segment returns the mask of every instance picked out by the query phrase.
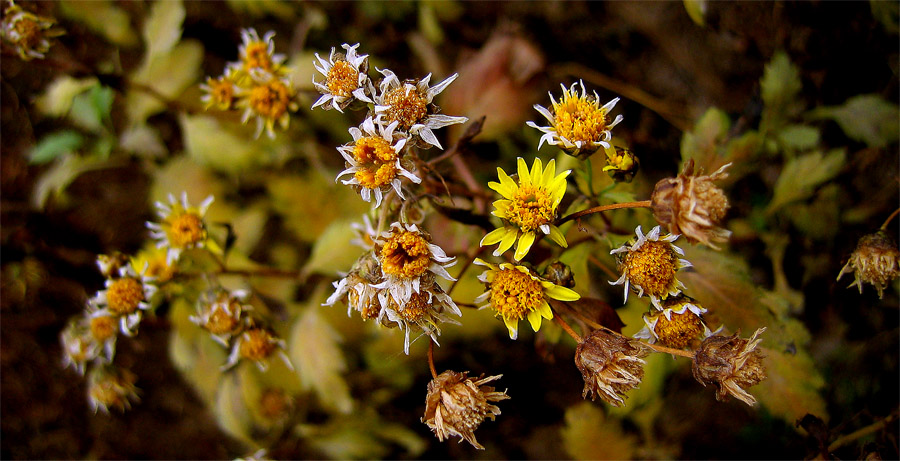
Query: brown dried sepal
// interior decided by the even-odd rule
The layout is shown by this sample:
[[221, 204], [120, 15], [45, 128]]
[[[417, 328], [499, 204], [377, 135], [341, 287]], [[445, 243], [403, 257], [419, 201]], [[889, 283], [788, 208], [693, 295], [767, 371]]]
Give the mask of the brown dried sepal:
[[670, 233], [683, 235], [690, 243], [699, 242], [718, 250], [715, 243], [727, 241], [731, 234], [728, 230], [719, 227], [730, 205], [723, 191], [712, 182], [729, 177], [726, 170], [732, 163], [726, 164], [710, 175], [695, 175], [693, 170], [694, 166], [693, 160], [689, 160], [681, 174], [674, 178], [664, 178], [657, 183], [651, 196], [651, 206], [655, 219], [661, 224], [667, 227]]
[[585, 385], [583, 392], [583, 398], [590, 393], [593, 400], [598, 396], [613, 406], [624, 406], [624, 393], [637, 387], [642, 381], [644, 374], [643, 366], [645, 362], [642, 358], [650, 354], [639, 342], [612, 333], [605, 330], [595, 330], [576, 347], [575, 364], [581, 372]]
[[435, 434], [441, 442], [453, 435], [462, 437], [477, 449], [485, 449], [476, 440], [474, 432], [487, 417], [492, 420], [501, 413], [499, 408], [490, 403], [510, 398], [504, 392], [496, 392], [493, 387], [483, 385], [500, 378], [502, 374], [476, 380], [467, 377], [468, 372], [461, 373], [447, 370], [428, 383], [425, 414], [422, 420]]
[[879, 298], [883, 298], [883, 290], [892, 280], [900, 276], [900, 251], [894, 241], [882, 230], [876, 233], [864, 236], [860, 239], [856, 248], [838, 276], [838, 280], [846, 273], [854, 272], [855, 280], [849, 287], [856, 285], [861, 295], [863, 283], [868, 283], [874, 286], [879, 294]]
[[763, 356], [761, 352], [756, 349], [761, 340], [760, 336], [767, 328], [759, 328], [748, 341], [735, 335], [729, 337], [715, 335], [705, 339], [695, 354], [692, 367], [693, 375], [702, 385], [717, 384], [716, 398], [720, 401], [726, 401], [729, 394], [749, 405], [754, 406], [757, 400], [744, 389], [755, 385], [767, 378], [762, 362]]

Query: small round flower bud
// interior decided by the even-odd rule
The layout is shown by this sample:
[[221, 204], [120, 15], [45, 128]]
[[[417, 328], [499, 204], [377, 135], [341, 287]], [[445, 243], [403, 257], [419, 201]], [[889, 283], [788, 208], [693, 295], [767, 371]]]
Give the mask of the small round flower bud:
[[612, 406], [624, 406], [624, 394], [639, 385], [644, 375], [643, 366], [645, 362], [642, 358], [648, 356], [650, 352], [637, 342], [604, 330], [595, 330], [576, 347], [575, 364], [581, 372], [585, 383], [583, 398], [590, 393], [593, 401], [598, 396]]
[[568, 288], [573, 288], [575, 284], [574, 274], [569, 266], [559, 261], [556, 261], [547, 266], [548, 267], [544, 270], [543, 277], [556, 285]]
[[729, 394], [751, 406], [756, 403], [756, 399], [743, 389], [757, 384], [767, 378], [766, 373], [762, 363], [763, 355], [756, 349], [761, 340], [760, 336], [767, 328], [759, 328], [748, 341], [739, 337], [735, 334], [729, 337], [715, 335], [704, 340], [694, 357], [692, 369], [695, 379], [703, 385], [714, 383], [717, 385], [716, 399], [724, 402]]
[[732, 163], [726, 164], [710, 175], [695, 175], [693, 169], [693, 160], [689, 160], [682, 173], [675, 178], [666, 178], [657, 183], [651, 196], [651, 206], [655, 219], [661, 224], [668, 227], [670, 233], [683, 235], [690, 243], [699, 242], [718, 250], [714, 242], [726, 242], [731, 232], [719, 226], [727, 211], [729, 204], [724, 192], [712, 183], [728, 177], [726, 170]]
[[605, 149], [607, 165], [603, 168], [615, 182], [623, 182], [630, 183], [639, 169], [640, 165], [638, 158], [631, 150], [616, 146], [612, 146]]
[[485, 449], [476, 440], [474, 432], [487, 417], [492, 420], [501, 413], [498, 407], [490, 403], [507, 399], [506, 391], [498, 392], [492, 387], [483, 385], [500, 378], [502, 374], [476, 380], [467, 377], [468, 372], [459, 373], [447, 370], [429, 383], [426, 399], [426, 410], [422, 421], [433, 431], [441, 442], [452, 435], [461, 437], [478, 449]]
[[868, 283], [873, 285], [879, 293], [879, 298], [883, 298], [883, 291], [890, 281], [900, 276], [900, 252], [895, 242], [882, 231], [861, 237], [855, 250], [851, 255], [849, 260], [838, 275], [838, 280], [846, 273], [855, 272], [855, 280], [849, 287], [856, 285], [861, 295], [863, 283]]

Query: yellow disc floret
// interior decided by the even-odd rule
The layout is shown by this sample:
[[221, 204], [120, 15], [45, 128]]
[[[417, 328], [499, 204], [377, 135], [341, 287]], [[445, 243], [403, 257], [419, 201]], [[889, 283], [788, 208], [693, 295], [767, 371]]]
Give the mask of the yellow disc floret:
[[215, 78], [209, 77], [206, 83], [209, 88], [209, 101], [206, 107], [216, 107], [221, 110], [229, 110], [233, 105], [235, 97], [235, 86], [231, 79], [224, 77]]
[[144, 299], [144, 287], [140, 281], [131, 277], [125, 277], [114, 280], [107, 289], [107, 297], [108, 307], [111, 312], [117, 315], [125, 315], [133, 313], [138, 309], [139, 305]]
[[332, 95], [344, 97], [351, 97], [353, 91], [359, 88], [359, 72], [350, 62], [343, 60], [338, 60], [330, 69], [326, 77], [326, 85], [329, 91]]
[[517, 321], [523, 319], [529, 312], [539, 309], [544, 302], [543, 286], [539, 281], [520, 271], [515, 269], [497, 271], [491, 284], [490, 304], [502, 318]]
[[431, 264], [431, 251], [426, 240], [418, 233], [407, 231], [401, 231], [388, 238], [380, 252], [382, 270], [385, 274], [403, 278], [418, 278], [427, 271]]
[[250, 108], [261, 117], [271, 120], [278, 120], [288, 111], [291, 97], [289, 88], [281, 81], [277, 79], [271, 79], [267, 82], [253, 87], [250, 93], [249, 100]]
[[597, 102], [587, 96], [578, 97], [575, 91], [571, 92], [567, 90], [564, 93], [561, 101], [553, 104], [555, 123], [555, 127], [559, 135], [573, 142], [580, 141], [587, 143], [600, 141], [607, 128], [608, 120], [606, 110], [598, 107]]
[[627, 252], [624, 256], [622, 263], [632, 284], [643, 288], [644, 292], [652, 296], [663, 298], [667, 296], [670, 290], [675, 284], [676, 272], [679, 268], [679, 259], [669, 242], [661, 241], [646, 241], [640, 248]]
[[106, 315], [92, 318], [90, 321], [90, 328], [93, 338], [99, 342], [103, 342], [112, 337], [116, 334], [118, 328], [118, 324], [115, 318]]
[[266, 71], [271, 71], [273, 66], [267, 43], [262, 41], [252, 41], [246, 45], [243, 60], [245, 70], [249, 71], [255, 68], [260, 68]]
[[240, 355], [245, 358], [256, 361], [264, 360], [272, 354], [276, 348], [276, 342], [270, 333], [264, 329], [260, 328], [255, 328], [245, 332], [240, 345]]
[[517, 189], [506, 213], [506, 218], [512, 223], [520, 227], [523, 232], [528, 232], [539, 228], [540, 226], [551, 223], [555, 218], [555, 208], [549, 192], [543, 187], [539, 187], [531, 185], [523, 185]]
[[654, 328], [654, 332], [661, 343], [670, 347], [681, 349], [690, 346], [692, 341], [698, 339], [705, 329], [702, 320], [698, 315], [689, 310], [686, 310], [680, 314], [673, 312], [669, 313], [671, 320], [667, 319], [663, 313], [657, 313], [657, 321]]
[[207, 236], [206, 229], [201, 217], [195, 213], [189, 212], [186, 212], [176, 215], [170, 218], [170, 226], [168, 230], [168, 238], [171, 246], [177, 248], [187, 248], [205, 240]]
[[384, 97], [384, 103], [389, 106], [386, 113], [389, 121], [398, 121], [400, 129], [407, 130], [427, 115], [427, 105], [425, 99], [414, 88], [407, 86], [402, 86], [389, 91]]

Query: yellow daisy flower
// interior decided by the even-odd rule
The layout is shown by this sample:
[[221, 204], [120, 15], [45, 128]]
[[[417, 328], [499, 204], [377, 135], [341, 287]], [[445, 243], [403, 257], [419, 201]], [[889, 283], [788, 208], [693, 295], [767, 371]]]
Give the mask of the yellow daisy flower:
[[153, 284], [154, 280], [146, 275], [147, 266], [141, 267], [138, 272], [131, 264], [120, 268], [117, 277], [107, 279], [105, 283], [106, 289], [100, 291], [89, 301], [92, 307], [89, 312], [91, 317], [110, 316], [118, 320], [122, 334], [129, 336], [133, 336], [143, 316], [143, 312], [151, 308], [149, 301], [159, 288]]
[[666, 346], [681, 349], [691, 346], [693, 341], [704, 339], [719, 332], [722, 328], [714, 332], [709, 329], [702, 317], [707, 311], [701, 304], [684, 294], [667, 298], [662, 304], [664, 308], [661, 312], [654, 308], [652, 313], [645, 313], [643, 317], [644, 327], [632, 336], [638, 339], [646, 339], [651, 345], [658, 341]]
[[313, 78], [314, 87], [323, 95], [313, 104], [312, 109], [321, 106], [326, 110], [333, 108], [340, 112], [356, 100], [370, 103], [374, 103], [370, 96], [375, 93], [374, 86], [367, 74], [368, 68], [368, 55], [358, 55], [357, 50], [359, 43], [353, 45], [345, 44], [341, 45], [347, 53], [337, 53], [333, 47], [328, 60], [323, 59], [316, 52], [315, 57], [318, 62], [314, 62], [314, 68], [325, 76], [324, 82], [318, 82]]
[[518, 321], [526, 317], [535, 332], [539, 330], [543, 318], [552, 319], [553, 315], [547, 300], [549, 298], [565, 301], [574, 301], [580, 299], [580, 295], [571, 289], [559, 286], [533, 275], [528, 268], [507, 263], [495, 265], [476, 258], [475, 264], [490, 268], [477, 278], [488, 285], [488, 290], [474, 300], [476, 304], [488, 302], [481, 307], [491, 306], [503, 320], [509, 331], [510, 339], [517, 339]]
[[483, 246], [498, 243], [500, 244], [493, 254], [499, 256], [509, 250], [518, 239], [514, 257], [517, 262], [527, 254], [534, 242], [539, 231], [564, 248], [568, 246], [563, 234], [553, 223], [557, 217], [558, 207], [566, 191], [567, 185], [566, 178], [571, 170], [556, 175], [555, 160], [551, 160], [544, 169], [540, 159], [536, 157], [530, 173], [524, 159], [520, 157], [517, 161], [518, 169], [518, 184], [498, 166], [499, 182], [489, 182], [488, 186], [499, 193], [504, 198], [494, 202], [494, 215], [504, 220], [507, 224], [485, 235], [479, 245]]
[[224, 75], [216, 78], [208, 77], [206, 83], [200, 85], [200, 88], [204, 93], [201, 99], [205, 106], [206, 111], [213, 107], [224, 112], [233, 108], [238, 90], [238, 86], [236, 82], [237, 76], [234, 68], [227, 68]]
[[653, 305], [659, 310], [664, 310], [660, 302], [670, 296], [678, 295], [685, 286], [677, 279], [676, 274], [679, 269], [693, 266], [690, 262], [678, 257], [684, 255], [683, 250], [673, 244], [679, 235], [670, 234], [660, 237], [660, 226], [654, 227], [648, 234], [644, 235], [641, 226], [637, 226], [635, 239], [609, 252], [617, 257], [618, 269], [622, 272], [622, 276], [614, 282], [608, 282], [612, 285], [624, 284], [626, 303], [629, 289], [637, 291], [639, 297], [647, 293]]
[[207, 210], [213, 201], [213, 196], [209, 196], [197, 207], [189, 206], [186, 191], [178, 201], [171, 193], [169, 197], [169, 206], [159, 201], [155, 204], [162, 223], [147, 222], [151, 237], [158, 240], [157, 248], [167, 248], [167, 263], [170, 265], [177, 261], [183, 250], [193, 248], [207, 248], [214, 252], [220, 251], [214, 241], [209, 238], [204, 219]]
[[274, 54], [274, 43], [273, 38], [276, 32], [272, 31], [267, 32], [262, 39], [259, 36], [254, 28], [241, 30], [242, 42], [239, 48], [240, 67], [244, 72], [249, 73], [255, 69], [260, 69], [268, 73], [281, 74], [286, 73], [282, 65], [285, 60], [285, 56], [281, 54]]
[[294, 99], [295, 91], [289, 79], [279, 77], [275, 74], [258, 69], [254, 69], [250, 74], [250, 85], [246, 87], [240, 87], [237, 92], [238, 100], [235, 106], [244, 109], [241, 122], [246, 123], [255, 115], [257, 122], [256, 132], [254, 136], [258, 139], [264, 128], [270, 140], [275, 138], [275, 126], [276, 122], [283, 131], [288, 128], [290, 120], [290, 113], [299, 110], [299, 105]]

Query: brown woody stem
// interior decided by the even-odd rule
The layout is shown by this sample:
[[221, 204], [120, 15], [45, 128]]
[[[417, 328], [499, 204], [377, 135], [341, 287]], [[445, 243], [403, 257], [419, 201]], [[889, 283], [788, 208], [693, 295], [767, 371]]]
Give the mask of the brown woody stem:
[[898, 417], [896, 412], [889, 415], [883, 419], [865, 427], [837, 439], [828, 446], [827, 450], [831, 452], [850, 442], [856, 440], [883, 429]]
[[573, 213], [559, 219], [556, 223], [557, 226], [571, 220], [580, 218], [592, 214], [615, 209], [630, 208], [648, 208], [652, 205], [650, 200], [645, 200], [645, 201], [621, 203], [615, 204], [597, 206], [588, 209]]
[[881, 224], [880, 230], [882, 231], [886, 230], [886, 229], [888, 225], [900, 212], [900, 208], [896, 210], [890, 215], [888, 217], [882, 225]]
[[553, 315], [553, 320], [562, 327], [562, 329], [574, 339], [578, 343], [582, 343], [582, 338], [579, 334], [575, 332], [569, 324], [562, 319], [560, 315]]
[[667, 353], [693, 359], [695, 354], [693, 352], [670, 348], [668, 347], [642, 342], [642, 344], [657, 352], [663, 353]]
[[431, 374], [433, 379], [437, 379], [437, 375], [433, 357], [434, 351], [434, 340], [432, 339], [429, 343], [429, 347], [427, 356], [428, 358], [428, 363]]

